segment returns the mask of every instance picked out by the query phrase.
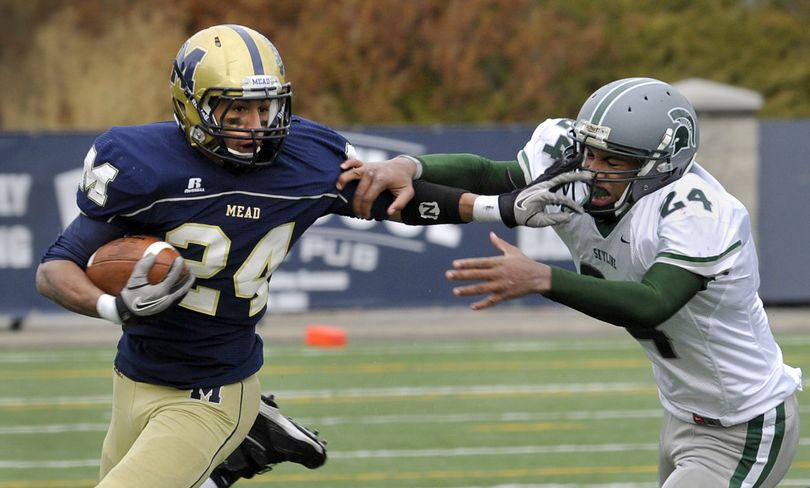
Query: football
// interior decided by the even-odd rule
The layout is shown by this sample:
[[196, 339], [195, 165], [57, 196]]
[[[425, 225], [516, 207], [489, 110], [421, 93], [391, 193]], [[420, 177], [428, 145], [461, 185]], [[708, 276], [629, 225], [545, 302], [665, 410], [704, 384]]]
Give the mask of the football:
[[[179, 252], [171, 245], [154, 236], [128, 236], [114, 240], [102, 246], [89, 258], [86, 269], [86, 274], [93, 283], [106, 293], [117, 296], [126, 284], [137, 262], [149, 252], [157, 255], [155, 262], [148, 274], [149, 284], [155, 284], [161, 281], [167, 273], [169, 268], [176, 257], [180, 256]], [[187, 266], [180, 276], [185, 277], [188, 272]]]

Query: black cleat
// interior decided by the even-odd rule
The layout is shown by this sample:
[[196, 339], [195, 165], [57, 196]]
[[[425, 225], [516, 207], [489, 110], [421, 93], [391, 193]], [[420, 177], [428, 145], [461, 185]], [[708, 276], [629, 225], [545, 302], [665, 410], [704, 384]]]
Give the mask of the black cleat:
[[283, 462], [291, 462], [300, 464], [310, 469], [318, 468], [327, 461], [326, 442], [319, 439], [317, 431], [309, 431], [281, 413], [272, 395], [261, 397], [259, 412], [250, 431], [245, 439], [228, 457], [225, 461], [214, 469], [210, 476], [219, 488], [228, 488], [240, 478], [251, 478], [255, 475], [271, 470], [274, 465]]
[[323, 465], [327, 461], [326, 442], [319, 439], [317, 431], [312, 431], [299, 425], [292, 419], [282, 415], [272, 395], [269, 396], [263, 396], [256, 422], [249, 433], [247, 438], [257, 438], [269, 441], [269, 447], [265, 447], [268, 452], [268, 464], [275, 464], [286, 461], [300, 464], [310, 469], [314, 469]]

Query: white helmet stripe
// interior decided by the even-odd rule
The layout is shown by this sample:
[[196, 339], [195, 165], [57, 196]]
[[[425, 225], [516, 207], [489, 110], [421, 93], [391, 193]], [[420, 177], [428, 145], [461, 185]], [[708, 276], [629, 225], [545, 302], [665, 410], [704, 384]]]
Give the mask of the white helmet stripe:
[[596, 114], [602, 111], [600, 108], [603, 104], [617, 96], [616, 92], [621, 93], [626, 86], [634, 84], [643, 78], [628, 78], [619, 82], [606, 93], [602, 97], [594, 106], [592, 113], [584, 117], [591, 123], [596, 123], [595, 118]]
[[631, 92], [633, 89], [654, 84], [665, 85], [660, 81], [647, 78], [633, 78], [627, 82], [619, 85], [606, 94], [594, 110], [594, 112], [590, 118], [593, 124], [601, 125], [615, 103], [623, 96]]

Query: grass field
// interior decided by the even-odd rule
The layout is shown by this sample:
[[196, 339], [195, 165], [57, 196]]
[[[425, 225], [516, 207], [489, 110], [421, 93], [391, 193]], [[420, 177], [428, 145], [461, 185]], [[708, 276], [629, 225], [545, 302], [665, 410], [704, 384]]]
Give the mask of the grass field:
[[[551, 488], [585, 486], [636, 488], [656, 486], [657, 438], [661, 413], [649, 365], [639, 346], [629, 337], [579, 338], [509, 341], [353, 343], [343, 349], [316, 349], [299, 346], [269, 347], [262, 376], [263, 390], [275, 393], [283, 411], [309, 426], [317, 427], [329, 442], [330, 459], [324, 467], [311, 471], [297, 465], [279, 465], [270, 473], [240, 482], [237, 486], [314, 488], [407, 487], [496, 487]], [[93, 487], [98, 467], [98, 453], [109, 420], [111, 347], [0, 350], [0, 488]], [[787, 362], [810, 373], [810, 335], [779, 335]], [[810, 438], [805, 427], [798, 456], [783, 486], [810, 487]], [[800, 395], [802, 423], [810, 426], [810, 402]]]

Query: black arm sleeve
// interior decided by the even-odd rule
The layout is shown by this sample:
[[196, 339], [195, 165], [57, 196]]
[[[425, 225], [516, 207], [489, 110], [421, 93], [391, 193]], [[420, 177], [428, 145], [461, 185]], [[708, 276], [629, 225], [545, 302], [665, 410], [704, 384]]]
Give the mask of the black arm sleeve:
[[423, 225], [446, 224], [465, 223], [461, 218], [459, 208], [460, 197], [466, 190], [435, 184], [421, 180], [414, 180], [413, 185], [415, 195], [401, 211], [401, 219], [403, 223], [410, 225]]
[[656, 262], [647, 272], [641, 282], [621, 281], [610, 281], [590, 276], [581, 275], [552, 266], [552, 281], [551, 290], [544, 295], [557, 302], [568, 306], [597, 319], [625, 328], [655, 328], [674, 314], [701, 290], [705, 288], [708, 279], [676, 266]]
[[506, 193], [512, 190], [526, 185], [525, 177], [517, 161], [494, 161], [474, 154], [461, 153], [457, 154], [436, 154], [424, 155], [416, 157], [422, 164], [423, 171], [420, 179], [434, 183], [465, 189], [474, 193], [492, 195]]

